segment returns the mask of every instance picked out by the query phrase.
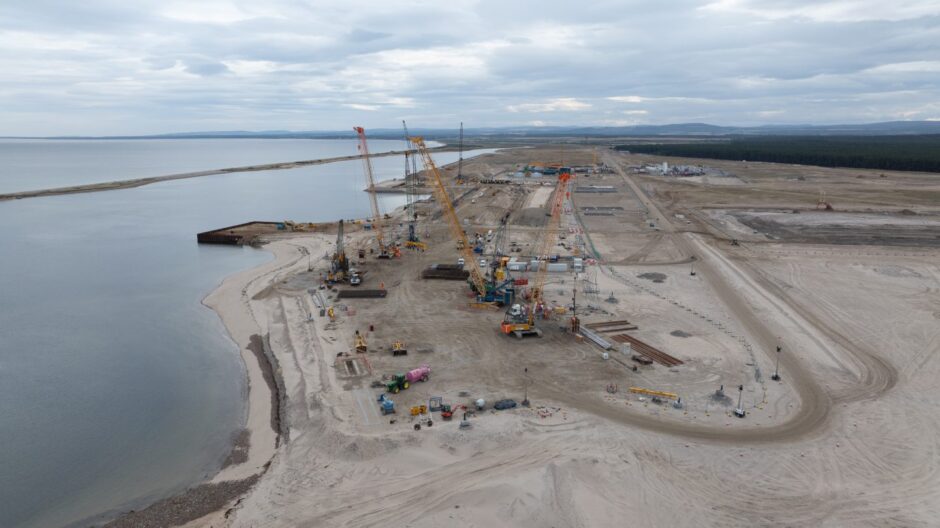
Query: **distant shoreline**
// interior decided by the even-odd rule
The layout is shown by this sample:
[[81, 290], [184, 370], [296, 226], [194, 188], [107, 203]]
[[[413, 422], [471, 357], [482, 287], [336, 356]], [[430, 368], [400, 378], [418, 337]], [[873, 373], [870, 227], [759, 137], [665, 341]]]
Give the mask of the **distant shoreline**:
[[[138, 187], [168, 181], [234, 173], [274, 170], [280, 170], [360, 159], [360, 155], [345, 156], [298, 161], [264, 164], [181, 173], [159, 176], [147, 177], [51, 188], [0, 194], [0, 201], [24, 199], [28, 198], [108, 191]], [[401, 150], [371, 154], [372, 157], [381, 157], [402, 155], [407, 151]], [[441, 146], [429, 150], [438, 152], [455, 150], [453, 147]]]

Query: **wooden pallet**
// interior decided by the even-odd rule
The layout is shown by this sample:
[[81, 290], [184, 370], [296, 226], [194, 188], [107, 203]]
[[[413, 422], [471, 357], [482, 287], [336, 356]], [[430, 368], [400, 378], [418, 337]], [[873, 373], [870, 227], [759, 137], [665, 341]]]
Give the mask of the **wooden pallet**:
[[671, 367], [683, 364], [684, 362], [641, 341], [640, 340], [626, 334], [612, 335], [612, 339], [621, 343], [630, 343], [633, 349], [637, 352], [664, 366]]

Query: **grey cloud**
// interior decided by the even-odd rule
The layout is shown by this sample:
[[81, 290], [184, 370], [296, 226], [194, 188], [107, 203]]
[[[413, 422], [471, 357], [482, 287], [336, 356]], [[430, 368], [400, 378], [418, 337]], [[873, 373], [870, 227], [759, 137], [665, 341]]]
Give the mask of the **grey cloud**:
[[[859, 0], [865, 9], [849, 6], [844, 20], [818, 14], [823, 1], [741, 2], [736, 9], [717, 9], [706, 0], [659, 2], [598, 1], [590, 3], [483, 0], [473, 3], [339, 5], [300, 0], [272, 0], [262, 3], [219, 0], [210, 6], [173, 0], [126, 2], [99, 0], [67, 3], [35, 0], [0, 3], [0, 106], [3, 110], [0, 134], [45, 134], [54, 127], [57, 133], [102, 134], [204, 129], [224, 123], [240, 129], [311, 128], [347, 129], [349, 122], [367, 118], [375, 126], [395, 126], [402, 117], [417, 119], [413, 126], [450, 126], [459, 119], [479, 125], [514, 125], [531, 119], [551, 124], [612, 124], [617, 120], [651, 123], [700, 120], [723, 124], [843, 122], [940, 117], [938, 72], [916, 66], [940, 58], [940, 8], [907, 0], [893, 13], [871, 0]], [[645, 97], [641, 104], [608, 99], [619, 96]]]
[[359, 28], [356, 28], [348, 34], [348, 40], [353, 43], [368, 42], [386, 38], [391, 36], [390, 33], [371, 31]]
[[228, 67], [224, 64], [213, 60], [195, 59], [188, 59], [184, 61], [186, 71], [201, 76], [209, 76], [220, 75], [229, 72]]

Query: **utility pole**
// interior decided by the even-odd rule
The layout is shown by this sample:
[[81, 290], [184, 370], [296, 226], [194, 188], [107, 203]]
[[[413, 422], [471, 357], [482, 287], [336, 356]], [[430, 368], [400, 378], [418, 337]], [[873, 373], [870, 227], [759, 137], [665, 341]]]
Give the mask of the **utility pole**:
[[458, 149], [459, 153], [458, 161], [457, 174], [456, 179], [458, 183], [462, 182], [462, 177], [463, 143], [464, 133], [463, 128], [463, 124], [461, 121], [460, 126], [458, 145]]

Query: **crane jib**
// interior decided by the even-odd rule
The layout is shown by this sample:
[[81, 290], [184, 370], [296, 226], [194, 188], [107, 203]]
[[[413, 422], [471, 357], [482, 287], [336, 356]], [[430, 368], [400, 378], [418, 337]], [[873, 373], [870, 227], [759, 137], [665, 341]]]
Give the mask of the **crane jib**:
[[367, 179], [368, 191], [372, 213], [372, 223], [379, 249], [382, 254], [387, 253], [387, 249], [384, 242], [384, 229], [382, 216], [379, 208], [371, 160], [366, 137], [365, 132], [363, 127], [353, 127], [359, 138], [359, 150], [361, 159], [363, 160], [364, 171]]
[[487, 292], [486, 281], [484, 274], [481, 270], [472, 251], [472, 247], [461, 225], [452, 201], [445, 187], [440, 169], [436, 165], [427, 149], [422, 137], [416, 136], [409, 138], [421, 158], [426, 171], [430, 174], [435, 195], [448, 222], [453, 238], [462, 244], [461, 252], [464, 256], [465, 266], [469, 268], [470, 277], [478, 295], [485, 296]]

